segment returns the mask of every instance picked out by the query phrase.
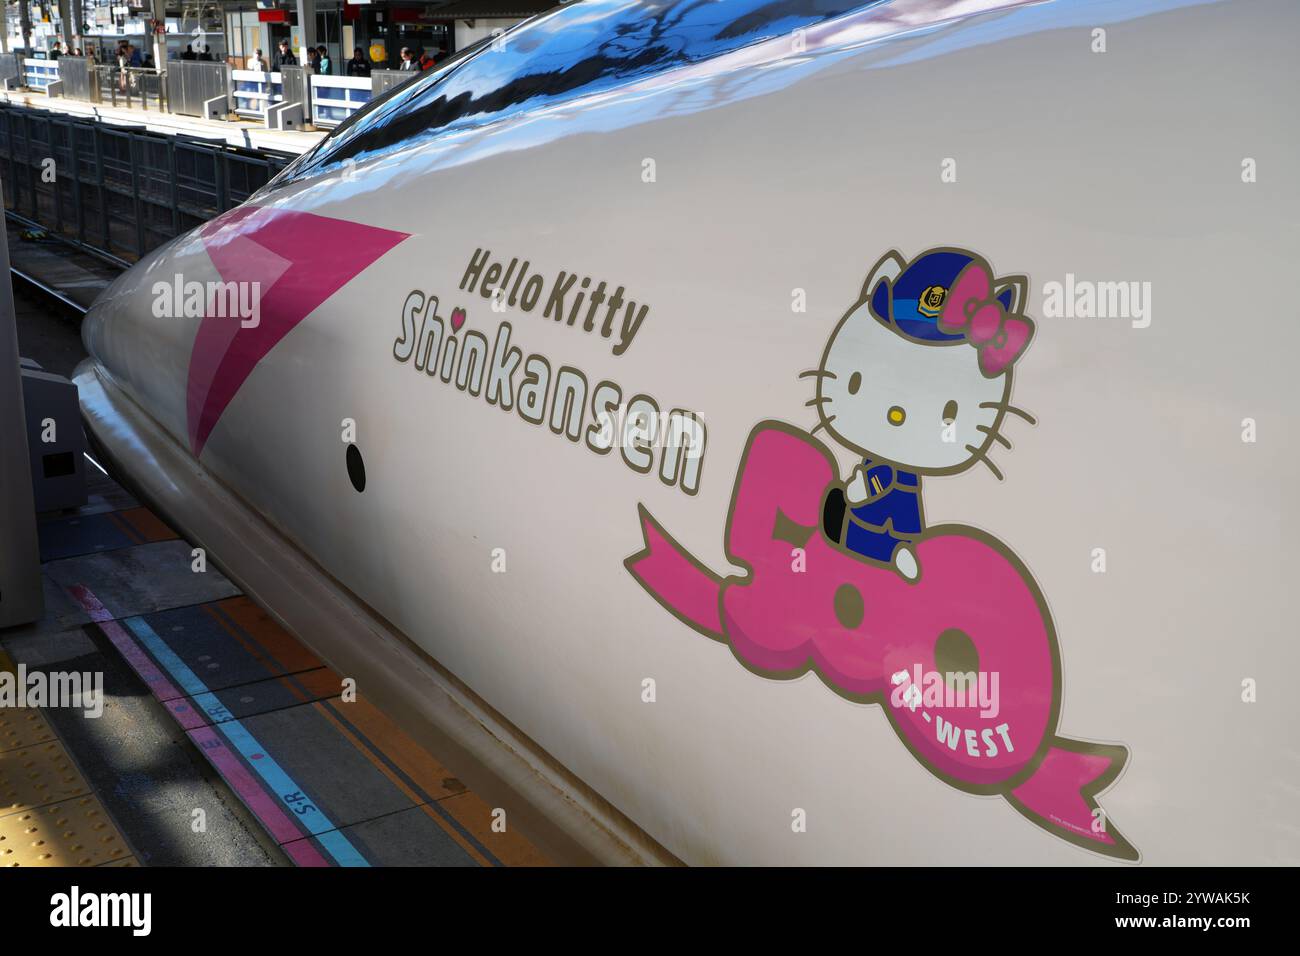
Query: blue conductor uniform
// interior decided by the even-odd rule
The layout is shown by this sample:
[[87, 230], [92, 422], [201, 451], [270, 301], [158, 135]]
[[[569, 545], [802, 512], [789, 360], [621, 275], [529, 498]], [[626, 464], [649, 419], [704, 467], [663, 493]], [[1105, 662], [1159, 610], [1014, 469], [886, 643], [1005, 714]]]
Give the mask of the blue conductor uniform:
[[[953, 248], [930, 251], [913, 261], [892, 281], [881, 277], [867, 297], [871, 313], [882, 323], [919, 342], [947, 343], [962, 340], [964, 332], [944, 332], [938, 321], [948, 291], [965, 268], [975, 261], [971, 255]], [[919, 475], [886, 463], [873, 464], [871, 458], [864, 458], [868, 501], [856, 506], [844, 499], [850, 514], [844, 533], [843, 544], [849, 550], [878, 562], [889, 563], [897, 546], [914, 542], [923, 531]], [[1015, 289], [1007, 288], [996, 295], [1004, 309], [1011, 309]]]
[[851, 506], [851, 516], [845, 532], [845, 545], [852, 551], [880, 562], [889, 563], [898, 544], [912, 542], [922, 533], [922, 524], [919, 476], [887, 464], [872, 464], [870, 459], [864, 459], [863, 464], [867, 471], [866, 482], [869, 500], [857, 506]]

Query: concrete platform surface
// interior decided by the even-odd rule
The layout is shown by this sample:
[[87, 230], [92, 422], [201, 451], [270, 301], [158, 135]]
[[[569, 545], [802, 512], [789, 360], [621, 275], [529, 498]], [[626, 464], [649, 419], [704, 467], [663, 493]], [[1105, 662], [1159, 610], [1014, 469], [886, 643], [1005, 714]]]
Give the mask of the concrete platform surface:
[[52, 96], [42, 92], [0, 91], [0, 100], [15, 105], [48, 110], [116, 125], [144, 127], [151, 131], [169, 135], [181, 134], [225, 141], [229, 144], [299, 154], [307, 151], [326, 135], [324, 131], [289, 131], [269, 130], [261, 122], [212, 120], [158, 111], [152, 102], [149, 109], [92, 103]]
[[[455, 866], [545, 865], [548, 861], [524, 835], [503, 824], [507, 816], [472, 793], [449, 767], [413, 741], [368, 697], [278, 625], [166, 525], [98, 470], [90, 467], [91, 501], [76, 513], [42, 516], [40, 542], [48, 608], [41, 622], [0, 634], [12, 671], [101, 676], [102, 715], [90, 717], [85, 694], [71, 705], [0, 710], [0, 838], [24, 842], [23, 864], [101, 865], [126, 861], [148, 865], [410, 865]], [[43, 856], [25, 844], [62, 824], [71, 836]], [[86, 826], [108, 840], [87, 844]]]

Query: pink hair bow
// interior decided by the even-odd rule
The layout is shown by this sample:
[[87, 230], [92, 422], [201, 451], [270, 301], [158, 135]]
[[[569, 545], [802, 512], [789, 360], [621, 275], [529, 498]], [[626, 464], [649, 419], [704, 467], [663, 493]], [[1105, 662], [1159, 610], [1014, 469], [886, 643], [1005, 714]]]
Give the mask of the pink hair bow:
[[993, 276], [980, 261], [972, 261], [959, 275], [948, 294], [939, 319], [941, 331], [964, 334], [969, 342], [978, 349], [981, 370], [988, 377], [996, 376], [1008, 368], [1026, 348], [1033, 334], [1033, 322], [1025, 316], [1007, 313], [1000, 301], [993, 295]]

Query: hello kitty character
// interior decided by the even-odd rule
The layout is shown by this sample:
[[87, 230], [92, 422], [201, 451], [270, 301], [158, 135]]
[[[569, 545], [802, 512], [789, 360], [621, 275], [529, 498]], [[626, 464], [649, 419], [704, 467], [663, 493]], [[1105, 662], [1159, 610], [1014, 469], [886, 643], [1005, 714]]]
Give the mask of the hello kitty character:
[[842, 486], [831, 490], [822, 513], [826, 536], [862, 557], [891, 566], [907, 580], [916, 580], [921, 572], [912, 546], [925, 529], [921, 492], [921, 476], [958, 474], [981, 462], [1003, 478], [988, 456], [994, 442], [1012, 447], [1000, 430], [1008, 412], [1034, 423], [1033, 416], [1010, 404], [1014, 364], [1033, 338], [1034, 323], [1021, 313], [1028, 284], [1024, 275], [996, 278], [986, 259], [958, 248], [935, 248], [908, 262], [892, 249], [871, 270], [860, 297], [831, 333], [818, 368], [802, 374], [816, 377], [818, 422], [813, 432], [823, 428], [842, 445], [862, 457]]

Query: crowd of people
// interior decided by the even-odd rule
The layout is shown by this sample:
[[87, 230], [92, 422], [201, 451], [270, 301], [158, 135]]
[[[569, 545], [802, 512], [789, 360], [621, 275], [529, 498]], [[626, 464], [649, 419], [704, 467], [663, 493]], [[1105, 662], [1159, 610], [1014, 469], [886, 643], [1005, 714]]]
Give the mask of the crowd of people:
[[398, 69], [402, 71], [421, 71], [429, 69], [437, 64], [438, 58], [428, 53], [421, 47], [412, 48], [404, 47], [400, 50], [401, 63]]
[[[282, 66], [298, 66], [303, 64], [298, 55], [294, 53], [288, 40], [280, 40], [274, 56], [269, 60], [260, 48], [247, 58], [245, 68], [251, 71], [270, 72], [280, 70]], [[429, 54], [423, 47], [402, 47], [400, 53], [400, 62], [395, 68], [402, 71], [423, 71], [435, 66], [443, 59], [441, 49]], [[373, 69], [388, 69], [387, 59], [380, 59], [373, 63], [362, 47], [355, 47], [351, 58], [343, 64], [343, 75], [357, 77], [369, 77]], [[132, 43], [122, 39], [117, 46], [115, 59], [119, 67], [154, 68], [153, 54], [144, 53]], [[316, 73], [329, 75], [334, 73], [334, 65], [324, 44], [306, 48], [306, 64]], [[196, 51], [194, 43], [188, 43], [178, 58], [182, 60], [211, 61], [215, 59], [206, 44], [200, 44]], [[64, 54], [62, 43], [56, 41], [48, 53], [49, 59], [57, 59]], [[94, 48], [87, 48], [84, 55], [95, 61], [96, 55]], [[80, 47], [68, 50], [69, 55], [84, 56]]]
[[117, 46], [116, 56], [119, 66], [125, 68], [152, 68], [154, 64], [152, 54], [145, 54], [131, 42], [123, 40]]
[[[293, 51], [288, 40], [281, 40], [273, 57], [269, 63], [261, 49], [257, 49], [247, 59], [245, 66], [248, 70], [265, 72], [278, 71], [284, 66], [297, 66], [305, 64]], [[369, 77], [373, 69], [388, 69], [387, 59], [381, 59], [372, 63], [362, 47], [355, 47], [351, 58], [343, 63], [343, 75], [355, 77]], [[429, 69], [441, 61], [441, 51], [431, 55], [422, 48], [403, 47], [400, 52], [401, 62], [397, 69], [405, 71]], [[311, 67], [314, 73], [329, 75], [334, 74], [334, 64], [325, 45], [306, 48], [306, 66]]]
[[[48, 58], [52, 60], [58, 60], [64, 53], [61, 42], [55, 41], [51, 49], [48, 54]], [[73, 47], [68, 50], [68, 55], [80, 57], [84, 55], [81, 47]], [[92, 59], [95, 57], [93, 49], [88, 52]]]
[[186, 45], [185, 51], [179, 55], [179, 59], [184, 60], [213, 61], [214, 59], [205, 43], [200, 50], [196, 51], [192, 42]]

